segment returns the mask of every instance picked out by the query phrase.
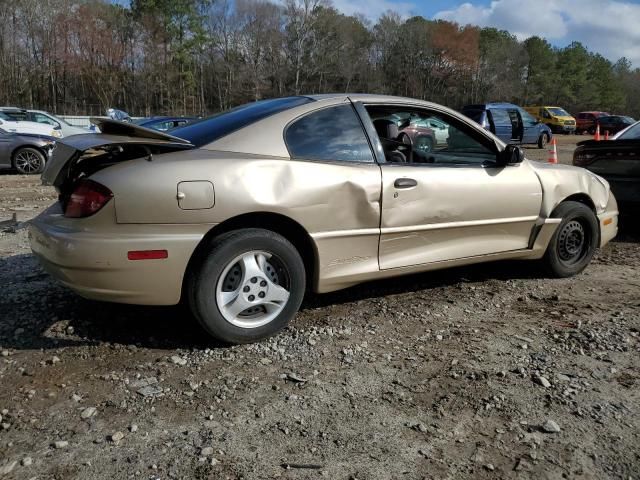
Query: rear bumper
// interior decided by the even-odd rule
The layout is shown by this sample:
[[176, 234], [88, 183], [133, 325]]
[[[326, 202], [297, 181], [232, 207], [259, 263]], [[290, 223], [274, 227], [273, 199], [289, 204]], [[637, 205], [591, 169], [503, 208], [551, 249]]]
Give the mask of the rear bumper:
[[[180, 301], [183, 279], [189, 259], [200, 241], [212, 225], [146, 225], [116, 224], [113, 220], [115, 214], [112, 208], [105, 208], [89, 219], [68, 219], [63, 216], [59, 206], [55, 204], [32, 221], [29, 230], [31, 248], [45, 270], [62, 283], [82, 296], [91, 299], [123, 303], [153, 305], [173, 305]], [[132, 250], [168, 250], [168, 259], [128, 261], [127, 252]]]

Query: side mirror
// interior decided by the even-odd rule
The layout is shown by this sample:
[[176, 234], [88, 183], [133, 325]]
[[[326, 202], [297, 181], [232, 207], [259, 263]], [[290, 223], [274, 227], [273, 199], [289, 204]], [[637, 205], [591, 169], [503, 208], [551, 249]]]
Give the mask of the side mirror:
[[508, 144], [503, 151], [497, 153], [497, 162], [499, 166], [513, 165], [520, 163], [524, 160], [525, 156], [524, 150], [518, 146], [514, 145]]

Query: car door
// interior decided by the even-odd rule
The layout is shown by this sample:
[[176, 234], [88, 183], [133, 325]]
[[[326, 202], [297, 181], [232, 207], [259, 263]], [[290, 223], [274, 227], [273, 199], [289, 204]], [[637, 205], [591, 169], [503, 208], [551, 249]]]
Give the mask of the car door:
[[487, 110], [488, 118], [492, 132], [503, 141], [507, 143], [511, 143], [514, 136], [514, 131], [511, 119], [506, 109], [491, 108]]
[[[448, 125], [449, 134], [446, 145], [436, 145], [432, 152], [412, 163], [391, 163], [385, 159], [381, 164], [382, 178], [382, 203], [379, 257], [380, 268], [384, 270], [485, 255], [528, 248], [530, 237], [541, 208], [542, 194], [540, 182], [528, 162], [502, 167], [496, 165], [497, 146], [492, 140], [470, 125], [446, 113], [407, 107], [420, 115], [434, 116]], [[371, 125], [381, 114], [379, 105], [366, 105], [365, 123]], [[373, 140], [379, 150], [383, 148], [379, 138], [374, 135]]]

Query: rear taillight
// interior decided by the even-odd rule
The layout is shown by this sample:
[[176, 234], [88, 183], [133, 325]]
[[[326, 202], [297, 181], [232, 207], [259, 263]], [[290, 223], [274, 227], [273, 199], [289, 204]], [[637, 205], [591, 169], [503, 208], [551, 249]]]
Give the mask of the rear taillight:
[[82, 180], [78, 184], [73, 192], [70, 196], [65, 209], [65, 217], [80, 218], [87, 217], [96, 213], [113, 197], [113, 193], [105, 186], [91, 180]]

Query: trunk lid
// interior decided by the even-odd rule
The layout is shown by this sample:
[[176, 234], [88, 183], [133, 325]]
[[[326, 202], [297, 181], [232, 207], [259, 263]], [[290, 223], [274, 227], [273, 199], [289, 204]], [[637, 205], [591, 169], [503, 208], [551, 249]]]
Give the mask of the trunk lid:
[[52, 156], [47, 163], [42, 176], [42, 184], [55, 186], [63, 197], [79, 179], [84, 178], [101, 169], [120, 162], [145, 157], [152, 162], [153, 155], [181, 149], [190, 149], [195, 147], [189, 141], [168, 134], [131, 124], [104, 118], [92, 118], [91, 122], [98, 126], [101, 133], [82, 134], [69, 136], [57, 142]]

